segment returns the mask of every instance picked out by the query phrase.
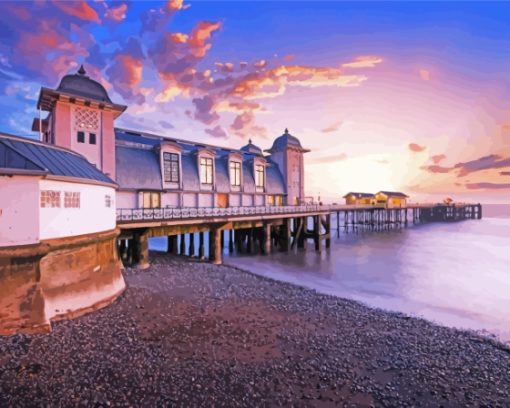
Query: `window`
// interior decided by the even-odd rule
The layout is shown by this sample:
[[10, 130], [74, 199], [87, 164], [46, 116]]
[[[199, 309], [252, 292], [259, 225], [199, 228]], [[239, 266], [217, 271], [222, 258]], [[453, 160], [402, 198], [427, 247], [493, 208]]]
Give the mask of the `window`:
[[179, 155], [175, 153], [163, 153], [164, 169], [164, 181], [168, 183], [179, 183]]
[[41, 193], [41, 200], [40, 204], [41, 208], [60, 208], [60, 191], [42, 190]]
[[275, 206], [275, 196], [271, 195], [268, 195], [267, 198], [267, 205], [273, 206], [274, 204]]
[[239, 162], [231, 161], [230, 164], [230, 181], [232, 186], [240, 186], [241, 184], [241, 163]]
[[94, 133], [90, 133], [89, 136], [89, 143], [95, 145], [96, 143], [96, 134]]
[[255, 177], [256, 187], [264, 187], [264, 166], [262, 165], [256, 165], [255, 168]]
[[78, 132], [77, 133], [77, 139], [78, 143], [85, 143], [85, 133], [81, 131], [80, 131]]
[[143, 196], [142, 207], [145, 208], [159, 208], [161, 207], [160, 202], [160, 193], [154, 192], [143, 192]]
[[67, 208], [80, 208], [80, 192], [64, 192], [64, 207]]
[[200, 157], [200, 179], [202, 184], [212, 184], [213, 182], [213, 159], [211, 158], [202, 157], [201, 159]]
[[105, 207], [106, 207], [110, 208], [112, 205], [112, 200], [110, 195], [105, 195]]

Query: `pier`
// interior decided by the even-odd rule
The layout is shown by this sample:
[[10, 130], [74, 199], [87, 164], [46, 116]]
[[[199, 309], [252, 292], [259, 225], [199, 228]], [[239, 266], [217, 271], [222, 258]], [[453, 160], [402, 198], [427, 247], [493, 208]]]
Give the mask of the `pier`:
[[[207, 232], [209, 251], [209, 261], [215, 264], [222, 264], [222, 253], [227, 241], [229, 252], [270, 254], [273, 250], [286, 251], [296, 248], [305, 248], [305, 242], [312, 240], [316, 251], [330, 248], [332, 228], [336, 227], [336, 233], [363, 230], [382, 231], [394, 228], [406, 228], [410, 224], [434, 222], [450, 222], [482, 218], [482, 206], [478, 204], [412, 204], [402, 208], [392, 208], [370, 205], [320, 205], [199, 208], [117, 209], [117, 225], [121, 230], [118, 240], [119, 254], [124, 263], [143, 269], [149, 266], [148, 239], [154, 237], [168, 237], [167, 251], [175, 255], [190, 256], [205, 260], [205, 241]], [[336, 218], [336, 225], [332, 227], [332, 218]]]

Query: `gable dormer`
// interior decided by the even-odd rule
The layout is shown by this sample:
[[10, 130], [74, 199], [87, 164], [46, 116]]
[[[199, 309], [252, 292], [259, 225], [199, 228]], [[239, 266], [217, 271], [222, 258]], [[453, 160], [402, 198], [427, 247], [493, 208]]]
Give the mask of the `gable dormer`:
[[243, 191], [243, 170], [243, 158], [241, 154], [237, 152], [231, 152], [226, 156], [228, 161], [228, 166], [230, 185], [230, 190], [233, 192], [238, 192]]
[[158, 145], [157, 150], [159, 153], [160, 166], [162, 181], [162, 187], [164, 190], [171, 189], [182, 189], [183, 184], [182, 169], [182, 148], [178, 143], [171, 141], [163, 141]]
[[210, 148], [199, 146], [196, 153], [198, 170], [200, 185], [200, 190], [214, 190], [215, 180], [215, 158], [216, 154], [215, 151]]

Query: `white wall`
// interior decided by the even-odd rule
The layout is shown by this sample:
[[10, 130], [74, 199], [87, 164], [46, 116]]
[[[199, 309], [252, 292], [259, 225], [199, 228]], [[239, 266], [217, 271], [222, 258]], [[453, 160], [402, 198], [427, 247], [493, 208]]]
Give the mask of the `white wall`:
[[162, 193], [161, 198], [161, 204], [163, 208], [170, 207], [174, 208], [179, 207], [180, 207], [180, 198], [178, 193]]
[[187, 193], [183, 194], [183, 206], [186, 207], [196, 207], [197, 205], [197, 195], [193, 193]]
[[265, 205], [264, 198], [264, 196], [262, 195], [255, 195], [255, 206], [261, 206]]
[[117, 191], [116, 194], [116, 208], [122, 209], [126, 208], [138, 208], [138, 196], [136, 192], [121, 192]]
[[0, 176], [0, 247], [5, 246], [24, 245], [37, 243], [39, 239], [39, 178], [33, 177], [14, 176], [12, 177]]
[[[49, 180], [40, 180], [40, 190], [53, 190], [61, 192], [61, 204], [60, 208], [39, 208], [40, 240], [63, 237], [79, 235], [102, 231], [110, 230], [116, 228], [116, 198], [114, 188], [110, 187], [66, 182]], [[75, 192], [80, 192], [80, 208], [64, 208], [64, 191]], [[112, 207], [106, 207], [105, 202], [105, 195], [109, 194], [112, 198]]]
[[239, 194], [230, 194], [229, 197], [229, 206], [233, 207], [237, 207], [241, 206], [241, 195]]
[[199, 207], [213, 207], [214, 205], [214, 200], [213, 202], [214, 197], [213, 194], [201, 194], [200, 192], [199, 197]]
[[253, 195], [247, 194], [243, 194], [242, 199], [242, 206], [253, 206]]

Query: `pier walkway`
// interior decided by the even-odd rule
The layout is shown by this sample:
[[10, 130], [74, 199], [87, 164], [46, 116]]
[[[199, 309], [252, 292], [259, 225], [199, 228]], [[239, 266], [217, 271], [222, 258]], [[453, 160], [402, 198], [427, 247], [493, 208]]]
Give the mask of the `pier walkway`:
[[[389, 207], [378, 205], [324, 205], [314, 204], [295, 206], [266, 206], [211, 208], [164, 208], [142, 209], [117, 209], [117, 225], [120, 229], [119, 242], [119, 251], [121, 258], [125, 263], [143, 268], [149, 266], [148, 251], [148, 239], [152, 237], [168, 236], [168, 252], [176, 254], [205, 257], [204, 233], [208, 233], [209, 260], [214, 263], [221, 263], [226, 232], [228, 235], [229, 251], [254, 253], [256, 246], [265, 255], [276, 249], [286, 251], [295, 247], [304, 248], [306, 240], [312, 239], [316, 250], [321, 252], [324, 241], [326, 249], [330, 247], [332, 225], [331, 224], [332, 214], [336, 214], [336, 230], [363, 229], [379, 230], [400, 227], [406, 227], [409, 223], [458, 221], [468, 219], [482, 219], [482, 206], [478, 204], [449, 204], [417, 203], [401, 207]], [[198, 243], [194, 237], [198, 233]]]

